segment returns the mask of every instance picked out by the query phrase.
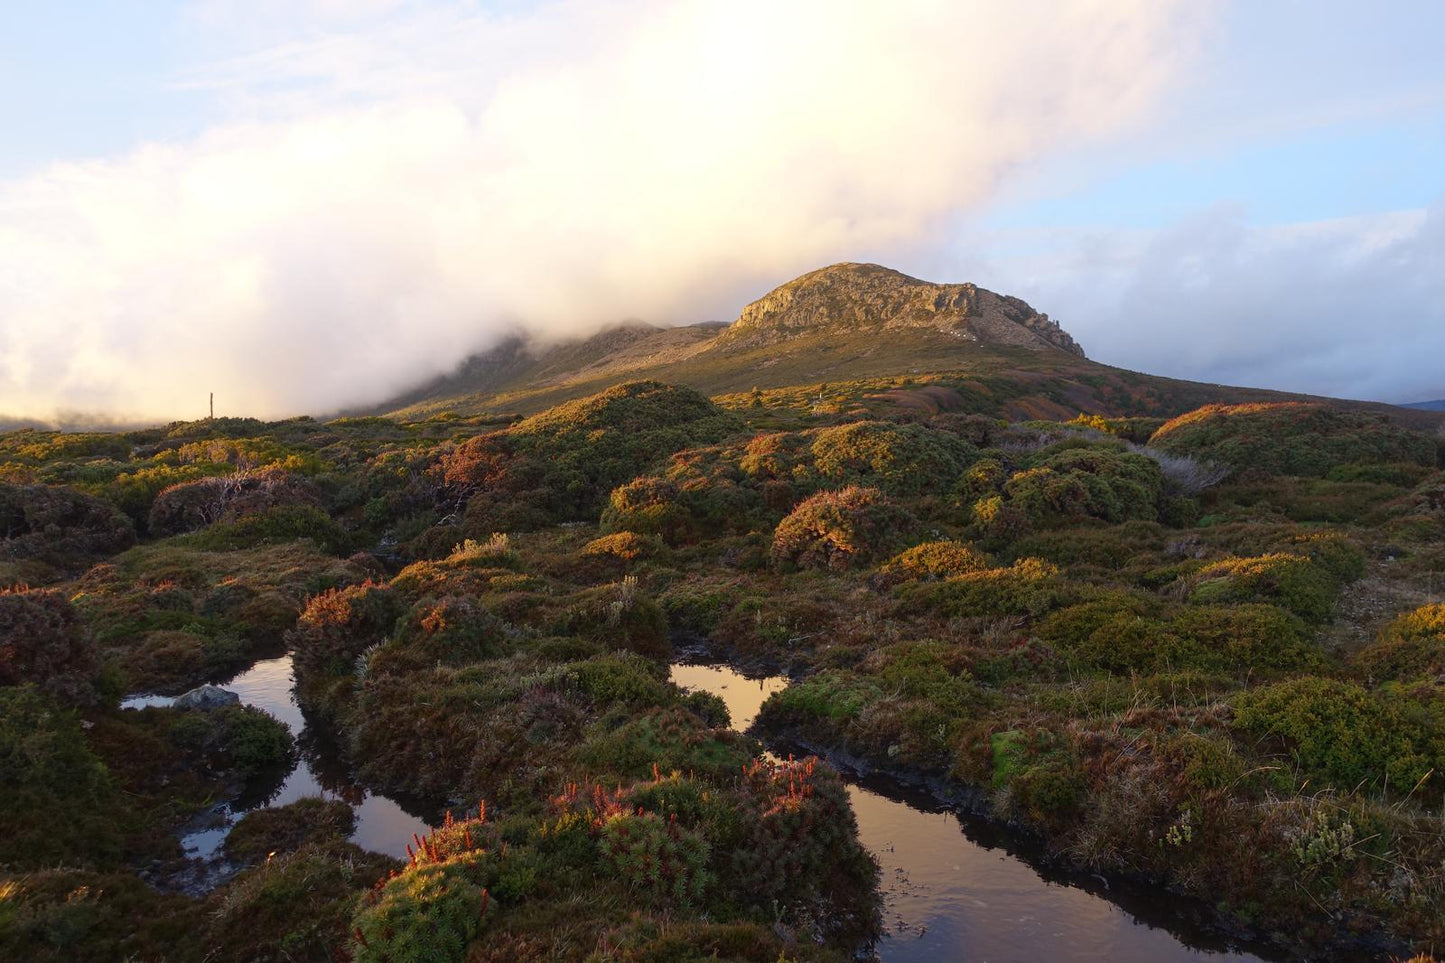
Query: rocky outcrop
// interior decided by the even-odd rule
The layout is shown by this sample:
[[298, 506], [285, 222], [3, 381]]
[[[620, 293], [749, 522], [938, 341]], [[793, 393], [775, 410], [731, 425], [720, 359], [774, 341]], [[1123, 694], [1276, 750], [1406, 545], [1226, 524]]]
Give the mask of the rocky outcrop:
[[737, 322], [718, 338], [716, 346], [754, 347], [773, 344], [801, 335], [830, 330], [856, 332], [870, 330], [932, 329], [966, 340], [985, 344], [1018, 346], [1040, 350], [1058, 349], [1083, 358], [1083, 350], [1059, 325], [1018, 298], [997, 294], [970, 284], [938, 284], [922, 281], [878, 265], [849, 263], [830, 266], [802, 276], [778, 288], [744, 308]]

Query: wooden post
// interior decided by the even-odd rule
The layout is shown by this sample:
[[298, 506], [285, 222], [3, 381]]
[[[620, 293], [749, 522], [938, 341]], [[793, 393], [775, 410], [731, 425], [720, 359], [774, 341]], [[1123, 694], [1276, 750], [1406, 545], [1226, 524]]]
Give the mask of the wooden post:
[[210, 397], [210, 419], [214, 421], [214, 393], [212, 392], [209, 397]]

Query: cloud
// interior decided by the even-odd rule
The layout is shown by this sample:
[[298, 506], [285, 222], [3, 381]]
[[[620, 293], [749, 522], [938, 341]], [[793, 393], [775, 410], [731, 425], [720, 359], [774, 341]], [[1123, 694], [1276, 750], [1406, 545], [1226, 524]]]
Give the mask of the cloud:
[[[934, 240], [952, 213], [986, 199], [1016, 167], [1110, 135], [1148, 113], [1166, 89], [1199, 25], [1192, 5], [1140, 0], [1068, 0], [1057, 4], [801, 2], [627, 1], [481, 13], [374, 2], [319, 2], [305, 27], [179, 81], [212, 93], [227, 119], [190, 141], [147, 144], [124, 156], [62, 164], [0, 188], [0, 413], [45, 418], [63, 409], [157, 418], [198, 415], [213, 390], [221, 411], [274, 416], [376, 401], [451, 366], [519, 324], [553, 337], [625, 318], [678, 323], [733, 316], [744, 301], [790, 276], [837, 259], [886, 258]], [[206, 15], [224, 24], [228, 4], [216, 0]]]
[[1027, 237], [974, 237], [976, 251], [1012, 245], [1029, 247], [1028, 255], [973, 263], [970, 270], [1054, 313], [1097, 360], [1137, 370], [1214, 383], [1260, 386], [1340, 397], [1405, 402], [1445, 397], [1445, 251], [1445, 200], [1444, 196], [1428, 209], [1284, 226], [1248, 227], [1241, 209], [1212, 209], [1162, 231], [1037, 232]]

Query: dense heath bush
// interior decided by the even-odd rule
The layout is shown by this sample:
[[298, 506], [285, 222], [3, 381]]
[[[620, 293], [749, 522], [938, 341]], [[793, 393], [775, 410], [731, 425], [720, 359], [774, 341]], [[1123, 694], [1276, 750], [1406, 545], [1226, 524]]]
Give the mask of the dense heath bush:
[[313, 484], [302, 477], [282, 470], [268, 469], [223, 476], [208, 477], [171, 486], [158, 493], [151, 509], [148, 528], [153, 537], [162, 537], [195, 531], [220, 522], [233, 522], [282, 506], [319, 508], [319, 496]]
[[78, 716], [32, 686], [0, 688], [0, 786], [0, 826], [4, 826], [6, 862], [13, 868], [39, 868], [63, 864], [108, 866], [117, 863], [122, 849], [121, 827], [126, 804], [109, 771], [86, 743]]
[[956, 435], [915, 424], [900, 425], [883, 422], [859, 421], [833, 428], [822, 429], [814, 435], [808, 450], [812, 463], [811, 467], [821, 483], [831, 487], [841, 484], [871, 485], [893, 495], [921, 494], [931, 491], [947, 490], [953, 482], [976, 458], [976, 448]]
[[936, 541], [923, 543], [903, 551], [880, 566], [880, 572], [906, 579], [935, 579], [985, 570], [991, 566], [988, 558], [968, 544], [955, 541]]
[[1157, 463], [1144, 456], [1103, 446], [1068, 447], [1033, 458], [1029, 468], [1012, 476], [1003, 486], [1006, 505], [1019, 511], [1030, 525], [1041, 527], [1093, 518], [1115, 523], [1131, 520], [1153, 520], [1158, 518], [1160, 497], [1164, 488], [1164, 476]]
[[64, 596], [54, 591], [0, 589], [0, 687], [32, 683], [63, 702], [70, 704], [90, 704], [96, 700], [95, 680], [100, 668], [96, 646], [91, 632]]
[[135, 531], [130, 519], [107, 502], [64, 488], [36, 485], [15, 485], [0, 483], [0, 563], [39, 563], [38, 575], [45, 576], [51, 568], [59, 573], [77, 573], [94, 561], [123, 551], [135, 543]]
[[370, 581], [361, 584], [338, 589], [330, 589], [310, 598], [295, 625], [286, 635], [287, 646], [293, 651], [298, 677], [349, 675], [353, 670], [357, 658], [370, 647], [379, 644], [389, 636], [402, 612], [402, 602], [390, 587]]
[[1197, 603], [1232, 602], [1268, 602], [1277, 604], [1309, 621], [1322, 622], [1333, 614], [1335, 602], [1341, 583], [1327, 565], [1306, 555], [1280, 552], [1256, 557], [1227, 559], [1209, 564], [1196, 573], [1190, 600]]
[[1264, 686], [1241, 694], [1235, 699], [1235, 726], [1244, 733], [1277, 741], [1306, 769], [1322, 774], [1341, 790], [1350, 790], [1359, 784], [1388, 785], [1402, 793], [1409, 792], [1430, 769], [1445, 763], [1440, 751], [1445, 747], [1445, 722], [1438, 715], [1431, 721], [1411, 711], [1408, 700], [1383, 692], [1372, 693], [1350, 682], [1304, 676]]
[[1435, 443], [1428, 436], [1395, 426], [1382, 417], [1313, 403], [1278, 403], [1272, 404], [1210, 405], [1171, 420], [1157, 430], [1148, 444], [1171, 454], [1186, 455], [1231, 467], [1236, 474], [1248, 472], [1323, 477], [1338, 467], [1348, 465], [1407, 463], [1428, 467], [1436, 465]]
[[773, 537], [772, 558], [775, 565], [831, 570], [843, 570], [893, 553], [917, 525], [915, 519], [876, 489], [850, 486], [835, 492], [821, 492], [803, 501], [779, 523]]
[[499, 431], [469, 439], [441, 459], [437, 470], [451, 496], [466, 502], [465, 533], [532, 529], [550, 521], [596, 518], [610, 492], [674, 452], [719, 441], [739, 428], [739, 421], [694, 390], [649, 381], [626, 383], [589, 397], [560, 405]]
[[1430, 604], [1403, 614], [1384, 627], [1377, 640], [1360, 651], [1355, 658], [1355, 665], [1366, 677], [1381, 681], [1410, 681], [1420, 679], [1437, 679], [1445, 674], [1445, 604]]

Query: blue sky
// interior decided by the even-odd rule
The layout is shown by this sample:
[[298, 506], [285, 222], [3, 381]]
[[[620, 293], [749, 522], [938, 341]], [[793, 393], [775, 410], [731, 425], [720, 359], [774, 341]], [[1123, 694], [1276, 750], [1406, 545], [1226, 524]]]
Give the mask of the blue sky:
[[[267, 414], [356, 402], [434, 373], [519, 325], [556, 337], [629, 316], [670, 324], [733, 316], [745, 301], [821, 260], [875, 259], [936, 280], [969, 280], [1023, 296], [1061, 321], [1099, 361], [1186, 377], [1398, 401], [1445, 396], [1442, 242], [1445, 238], [1445, 3], [1057, 1], [1004, 11], [994, 4], [809, 2], [419, 3], [378, 0], [123, 2], [10, 5], [0, 36], [0, 279], [0, 328], [12, 349], [0, 366], [0, 414], [133, 406], [141, 414], [165, 414], [200, 385], [155, 394], [145, 358], [196, 368]], [[310, 389], [261, 389], [201, 352], [220, 342], [240, 364], [265, 363], [276, 332], [304, 335], [282, 366], [296, 376], [325, 356], [347, 370]], [[212, 337], [193, 338], [188, 327], [203, 312]], [[166, 272], [193, 259], [190, 282]], [[479, 280], [466, 261], [496, 267]]]

